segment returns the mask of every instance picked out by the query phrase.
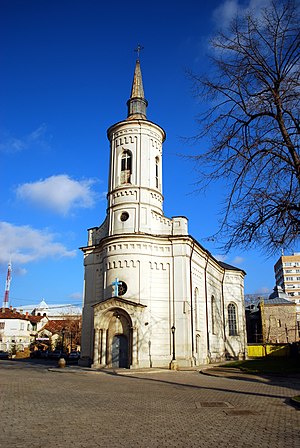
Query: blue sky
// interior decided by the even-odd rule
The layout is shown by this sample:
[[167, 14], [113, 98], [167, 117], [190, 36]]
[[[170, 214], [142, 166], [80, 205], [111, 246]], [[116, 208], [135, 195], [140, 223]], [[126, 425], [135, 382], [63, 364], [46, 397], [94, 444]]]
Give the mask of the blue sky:
[[[106, 131], [112, 124], [126, 118], [126, 102], [129, 98], [136, 56], [134, 50], [139, 42], [145, 48], [140, 55], [145, 94], [148, 101], [148, 118], [164, 128], [167, 135], [163, 156], [164, 182], [164, 211], [167, 216], [185, 215], [189, 217], [189, 232], [216, 257], [221, 258], [216, 242], [207, 241], [207, 237], [216, 231], [225, 188], [221, 183], [211, 186], [205, 195], [196, 193], [197, 171], [193, 162], [180, 156], [196, 153], [205, 149], [206, 141], [190, 146], [183, 138], [193, 136], [197, 131], [196, 116], [205, 106], [193, 97], [190, 83], [185, 74], [186, 68], [201, 73], [208, 69], [209, 39], [219, 26], [226, 24], [235, 12], [249, 6], [249, 2], [186, 0], [140, 2], [136, 1], [58, 0], [2, 0], [0, 4], [0, 51], [1, 70], [0, 94], [2, 99], [0, 109], [1, 204], [0, 227], [0, 295], [2, 286], [4, 292], [7, 264], [11, 256], [13, 270], [9, 302], [15, 306], [37, 303], [43, 298], [47, 303], [81, 303], [83, 284], [83, 257], [79, 247], [86, 245], [88, 228], [100, 225], [105, 217], [109, 148]], [[221, 257], [228, 263], [246, 270], [245, 293], [270, 292], [274, 286], [273, 266], [280, 254], [270, 258], [258, 251], [244, 251], [239, 249]], [[259, 8], [268, 0], [250, 0], [250, 7]]]

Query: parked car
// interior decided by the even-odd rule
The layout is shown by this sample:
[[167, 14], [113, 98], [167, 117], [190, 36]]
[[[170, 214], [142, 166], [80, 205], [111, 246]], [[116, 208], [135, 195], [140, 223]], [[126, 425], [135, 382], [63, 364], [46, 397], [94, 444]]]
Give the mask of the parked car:
[[8, 359], [9, 357], [9, 353], [5, 351], [0, 350], [0, 359]]
[[47, 359], [49, 356], [49, 351], [47, 350], [43, 350], [42, 352], [41, 350], [41, 354], [40, 357], [44, 359]]
[[67, 354], [61, 350], [54, 350], [53, 352], [49, 352], [48, 356], [50, 359], [54, 359], [67, 358]]
[[41, 356], [41, 350], [34, 350], [30, 352], [30, 358], [40, 358]]
[[78, 360], [80, 357], [80, 352], [78, 351], [74, 351], [70, 352], [70, 353], [68, 357], [69, 360]]

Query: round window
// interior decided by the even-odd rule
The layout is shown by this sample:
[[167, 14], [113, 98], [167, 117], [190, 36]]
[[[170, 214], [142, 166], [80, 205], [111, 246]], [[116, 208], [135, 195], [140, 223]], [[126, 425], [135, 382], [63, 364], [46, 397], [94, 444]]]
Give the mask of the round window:
[[129, 216], [128, 212], [122, 212], [120, 218], [121, 221], [123, 222], [127, 220], [128, 220]]
[[127, 291], [127, 286], [125, 282], [121, 281], [119, 282], [118, 291], [118, 295], [120, 296], [124, 295]]

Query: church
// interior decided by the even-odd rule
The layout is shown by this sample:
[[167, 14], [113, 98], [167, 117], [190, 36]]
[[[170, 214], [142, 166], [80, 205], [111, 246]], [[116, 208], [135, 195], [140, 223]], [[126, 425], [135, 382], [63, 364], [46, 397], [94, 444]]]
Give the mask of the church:
[[163, 181], [162, 174], [164, 131], [159, 125], [147, 119], [146, 111], [148, 103], [144, 93], [139, 57], [136, 62], [130, 98], [127, 102], [128, 111], [127, 118], [112, 125], [107, 132], [110, 148], [110, 158], [106, 216], [102, 225], [88, 229], [87, 245], [81, 248], [84, 255], [84, 296], [81, 353], [80, 365], [96, 368], [140, 368], [163, 367], [174, 369], [195, 366], [228, 359], [244, 358], [246, 354], [246, 333], [244, 299], [244, 271], [217, 260], [188, 233], [188, 219], [182, 216], [166, 217], [163, 211]]

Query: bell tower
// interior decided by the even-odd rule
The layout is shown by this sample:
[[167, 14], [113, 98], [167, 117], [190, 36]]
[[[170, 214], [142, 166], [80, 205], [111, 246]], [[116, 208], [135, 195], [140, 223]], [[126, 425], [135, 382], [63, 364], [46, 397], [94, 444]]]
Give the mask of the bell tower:
[[107, 132], [110, 143], [110, 162], [107, 215], [108, 223], [108, 235], [139, 233], [152, 233], [153, 226], [152, 224], [153, 214], [163, 216], [162, 173], [162, 145], [165, 139], [165, 132], [161, 127], [147, 119], [146, 112], [148, 103], [144, 94], [140, 62], [137, 58], [135, 68], [130, 97], [127, 102], [128, 114], [126, 119], [111, 126]]

